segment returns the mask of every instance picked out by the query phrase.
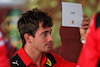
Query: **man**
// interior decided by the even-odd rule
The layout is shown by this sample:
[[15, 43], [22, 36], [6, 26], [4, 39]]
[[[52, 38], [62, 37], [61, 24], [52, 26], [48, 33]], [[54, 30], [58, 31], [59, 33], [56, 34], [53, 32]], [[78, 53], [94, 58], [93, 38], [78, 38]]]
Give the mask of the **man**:
[[100, 12], [96, 14], [95, 13], [91, 21], [90, 27], [89, 27], [86, 39], [86, 42], [83, 47], [80, 55], [78, 60], [78, 64], [77, 67], [100, 67]]
[[33, 9], [32, 11], [28, 11], [22, 15], [23, 16], [19, 19], [18, 23], [18, 27], [21, 37], [23, 45], [20, 49], [18, 53], [19, 54], [16, 54], [12, 59], [11, 57], [10, 63], [11, 67], [75, 67], [76, 65], [75, 63], [69, 62], [65, 60], [59, 56], [55, 54], [47, 52], [50, 50], [50, 49], [52, 45], [53, 38], [51, 37], [51, 33], [52, 29], [51, 28], [53, 24], [52, 22], [52, 18], [48, 15], [46, 15], [48, 14], [37, 9]]

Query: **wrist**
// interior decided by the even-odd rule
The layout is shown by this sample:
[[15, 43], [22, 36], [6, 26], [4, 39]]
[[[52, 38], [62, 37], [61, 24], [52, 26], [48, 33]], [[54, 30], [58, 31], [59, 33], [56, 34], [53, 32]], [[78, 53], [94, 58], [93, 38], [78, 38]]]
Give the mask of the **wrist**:
[[84, 44], [85, 43], [85, 39], [81, 39], [83, 38], [79, 39], [82, 41], [80, 42]]
[[86, 35], [81, 35], [81, 39], [84, 40], [86, 39]]

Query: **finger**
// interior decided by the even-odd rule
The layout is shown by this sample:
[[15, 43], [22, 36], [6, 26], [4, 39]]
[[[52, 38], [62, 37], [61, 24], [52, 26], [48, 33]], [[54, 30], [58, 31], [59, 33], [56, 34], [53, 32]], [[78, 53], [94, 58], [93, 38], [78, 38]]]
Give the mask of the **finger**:
[[83, 19], [89, 17], [86, 15], [82, 15], [83, 17]]
[[82, 20], [83, 23], [90, 23], [90, 20]]
[[84, 17], [82, 18], [88, 20], [90, 18], [86, 15], [81, 15]]
[[82, 26], [83, 29], [88, 29], [89, 25], [85, 25], [87, 26]]
[[90, 22], [84, 21], [85, 22], [81, 23], [82, 26], [89, 25]]
[[85, 18], [82, 20], [86, 21], [90, 21], [89, 17]]
[[81, 15], [85, 18], [89, 16], [86, 15]]
[[84, 18], [89, 16], [86, 15], [82, 15]]
[[86, 25], [82, 26], [83, 29], [87, 29], [89, 26], [90, 25]]

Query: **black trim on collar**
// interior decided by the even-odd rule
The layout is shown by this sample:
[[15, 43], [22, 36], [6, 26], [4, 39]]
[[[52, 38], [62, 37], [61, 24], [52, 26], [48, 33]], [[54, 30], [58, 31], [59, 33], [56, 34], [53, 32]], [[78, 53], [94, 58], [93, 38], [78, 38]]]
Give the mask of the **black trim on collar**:
[[[45, 54], [48, 60], [49, 58], [50, 62], [51, 60], [52, 66], [50, 66], [45, 63], [44, 65], [47, 67], [52, 67], [55, 63], [56, 65], [56, 60], [55, 59], [51, 53], [45, 53]], [[47, 61], [46, 60], [46, 62], [47, 62]]]
[[15, 56], [10, 59], [10, 66], [13, 67], [26, 67], [26, 66], [21, 59], [17, 53]]
[[97, 12], [96, 23], [96, 30], [100, 25], [100, 11], [98, 14]]
[[98, 67], [100, 67], [100, 61], [99, 59], [97, 66]]

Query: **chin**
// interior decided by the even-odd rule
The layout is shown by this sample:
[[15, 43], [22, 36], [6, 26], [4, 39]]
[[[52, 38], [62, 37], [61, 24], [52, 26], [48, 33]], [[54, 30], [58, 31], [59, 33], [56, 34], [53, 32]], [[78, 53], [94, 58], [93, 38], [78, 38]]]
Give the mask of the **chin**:
[[50, 51], [50, 48], [47, 49], [42, 52], [46, 52]]

